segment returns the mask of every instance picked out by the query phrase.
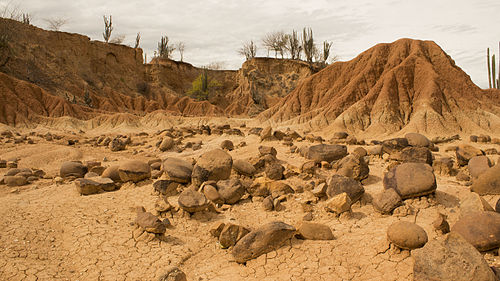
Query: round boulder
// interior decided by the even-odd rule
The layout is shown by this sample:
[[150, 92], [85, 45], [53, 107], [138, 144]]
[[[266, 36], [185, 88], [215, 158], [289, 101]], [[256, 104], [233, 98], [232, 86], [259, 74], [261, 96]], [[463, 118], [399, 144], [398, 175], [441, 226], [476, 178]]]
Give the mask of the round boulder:
[[492, 166], [492, 162], [490, 160], [487, 156], [474, 156], [469, 160], [468, 165], [468, 169], [470, 174], [472, 178], [476, 178], [486, 171]]
[[239, 174], [251, 177], [252, 176], [256, 173], [256, 169], [255, 168], [250, 162], [244, 160], [236, 159], [238, 160], [234, 160], [232, 168]]
[[119, 165], [118, 172], [122, 181], [125, 182], [130, 181], [134, 182], [138, 182], [151, 177], [151, 169], [149, 164], [143, 161], [137, 160], [130, 160]]
[[500, 194], [500, 165], [495, 165], [495, 166], [488, 169], [484, 172], [479, 175], [477, 179], [474, 180], [470, 190], [481, 195], [496, 195]]
[[486, 251], [500, 247], [500, 214], [496, 212], [471, 212], [461, 217], [450, 230], [459, 234], [480, 251]]
[[213, 180], [215, 181], [228, 179], [230, 175], [233, 161], [231, 156], [226, 152], [220, 149], [216, 149], [205, 153], [201, 155], [193, 169], [192, 176], [192, 182], [198, 186], [202, 183], [209, 180]]
[[393, 188], [400, 195], [402, 199], [404, 199], [422, 196], [433, 193], [437, 188], [435, 175], [434, 175], [432, 167], [426, 164], [418, 163], [403, 163], [392, 168], [384, 175], [383, 184], [385, 189]]
[[192, 213], [200, 211], [206, 209], [209, 203], [205, 196], [202, 194], [189, 188], [187, 188], [179, 195], [178, 202], [179, 206], [186, 211]]
[[479, 156], [483, 155], [483, 152], [479, 149], [470, 145], [464, 144], [460, 144], [462, 145], [459, 145], [456, 151], [456, 155], [458, 163], [460, 166], [464, 166], [468, 164], [469, 160], [475, 156]]
[[339, 175], [332, 175], [327, 181], [327, 185], [326, 194], [328, 198], [332, 198], [337, 195], [345, 192], [349, 197], [352, 203], [356, 202], [361, 198], [365, 191], [362, 185], [357, 181], [351, 178], [345, 176]]
[[88, 171], [88, 168], [80, 162], [72, 161], [67, 161], [69, 162], [65, 162], [61, 165], [60, 172], [60, 177], [64, 178], [72, 176], [78, 178], [83, 178]]
[[167, 175], [170, 180], [180, 183], [188, 183], [190, 182], [193, 169], [193, 165], [189, 162], [185, 160], [172, 157], [165, 159], [162, 164], [162, 168], [163, 172]]
[[430, 141], [428, 138], [421, 134], [417, 133], [409, 133], [405, 135], [405, 137], [408, 141], [408, 143], [410, 146], [417, 147], [429, 147], [430, 145]]
[[387, 231], [387, 236], [389, 241], [394, 244], [398, 247], [404, 249], [411, 250], [423, 247], [427, 243], [428, 239], [427, 235], [424, 229], [416, 224], [410, 222], [404, 221], [400, 221], [390, 225]]
[[314, 145], [307, 148], [305, 150], [304, 156], [308, 159], [313, 160], [318, 163], [323, 161], [330, 162], [344, 158], [347, 154], [347, 147], [344, 145], [334, 145], [320, 144], [318, 145]]
[[104, 178], [109, 178], [113, 180], [115, 182], [120, 182], [122, 181], [119, 174], [118, 169], [119, 169], [119, 165], [114, 165], [104, 169], [104, 170], [101, 175]]

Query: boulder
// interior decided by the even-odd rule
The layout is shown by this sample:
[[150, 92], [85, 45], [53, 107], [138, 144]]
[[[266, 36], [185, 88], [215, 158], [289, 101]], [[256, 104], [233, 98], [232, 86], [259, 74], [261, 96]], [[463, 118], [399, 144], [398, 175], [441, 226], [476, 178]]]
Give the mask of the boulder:
[[209, 203], [206, 197], [202, 194], [189, 188], [187, 188], [179, 195], [178, 202], [179, 206], [184, 210], [188, 212], [192, 213], [205, 210], [208, 206]]
[[268, 154], [270, 154], [276, 157], [277, 156], [277, 152], [275, 148], [274, 147], [264, 146], [259, 146], [258, 151], [259, 149], [259, 154], [260, 156], [264, 156]]
[[495, 212], [471, 212], [461, 217], [450, 230], [459, 234], [480, 251], [486, 251], [500, 247], [500, 214]]
[[190, 183], [193, 169], [193, 166], [191, 162], [182, 159], [170, 157], [163, 161], [162, 165], [162, 169], [167, 178], [173, 181], [180, 183]]
[[432, 165], [433, 161], [432, 154], [428, 147], [407, 147], [399, 151], [394, 153], [390, 155], [390, 159], [395, 160], [402, 163], [424, 163]]
[[207, 199], [217, 204], [222, 203], [224, 203], [224, 201], [218, 191], [217, 188], [210, 184], [205, 184], [208, 182], [205, 182], [202, 186], [203, 193]]
[[129, 160], [119, 165], [118, 171], [121, 181], [126, 182], [130, 181], [134, 182], [138, 182], [151, 177], [151, 169], [147, 162], [142, 161], [138, 160]]
[[497, 279], [486, 261], [480, 253], [460, 235], [452, 232], [441, 239], [431, 241], [422, 248], [412, 251], [412, 255], [414, 260], [413, 273], [413, 277], [415, 281], [426, 281], [430, 280], [451, 281], [493, 281]]
[[244, 187], [238, 179], [231, 179], [227, 180], [222, 180], [217, 182], [218, 192], [226, 204], [234, 204], [240, 200], [241, 198], [245, 193], [245, 189]]
[[137, 216], [135, 220], [135, 223], [146, 232], [161, 234], [165, 233], [166, 229], [166, 225], [156, 216], [155, 216], [149, 212], [137, 212]]
[[119, 138], [114, 138], [109, 144], [109, 149], [114, 152], [125, 150], [126, 146], [126, 144]]
[[64, 178], [72, 176], [78, 178], [83, 178], [88, 171], [88, 168], [80, 162], [73, 161], [63, 162], [60, 168], [60, 177]]
[[476, 178], [493, 166], [492, 162], [490, 160], [487, 156], [474, 156], [469, 160], [468, 165], [468, 169], [470, 174], [472, 178]]
[[456, 155], [458, 163], [460, 166], [464, 166], [468, 164], [469, 160], [475, 156], [480, 156], [484, 154], [481, 150], [470, 145], [464, 144], [460, 144], [462, 145], [459, 145], [456, 151]]
[[487, 211], [494, 211], [494, 210], [491, 205], [478, 194], [473, 192], [464, 195], [464, 197], [460, 202], [460, 211], [461, 215], [466, 215], [470, 213], [476, 212]]
[[283, 222], [270, 222], [249, 233], [239, 240], [233, 248], [232, 254], [237, 263], [244, 263], [249, 260], [259, 257], [260, 255], [265, 254], [278, 249], [295, 234], [296, 229], [294, 227]]
[[265, 127], [260, 133], [260, 135], [261, 141], [270, 140], [273, 138], [273, 131], [271, 127]]
[[80, 178], [75, 180], [75, 185], [78, 192], [82, 195], [87, 195], [96, 194], [102, 191], [111, 191], [115, 190], [115, 183], [109, 178], [94, 177], [92, 178]]
[[12, 187], [17, 186], [21, 186], [27, 184], [28, 182], [26, 177], [19, 175], [15, 175], [11, 176], [5, 176], [4, 179], [4, 183], [8, 186]]
[[358, 147], [353, 150], [352, 154], [358, 157], [359, 158], [360, 158], [364, 157], [368, 155], [368, 153], [366, 149], [362, 147]]
[[232, 165], [233, 161], [231, 156], [226, 152], [220, 149], [216, 149], [205, 153], [201, 155], [193, 169], [192, 176], [192, 182], [197, 186], [206, 181], [211, 180], [215, 181], [228, 179], [231, 173]]
[[348, 155], [343, 158], [336, 163], [332, 167], [336, 172], [339, 175], [345, 176], [360, 181], [368, 177], [369, 173], [369, 169], [368, 165], [365, 161], [364, 158], [353, 155]]
[[289, 185], [282, 181], [269, 181], [271, 182], [267, 182], [267, 188], [273, 198], [276, 198], [280, 196], [292, 193], [294, 193], [294, 191]]
[[400, 221], [394, 223], [390, 225], [387, 231], [387, 236], [389, 241], [394, 244], [398, 247], [404, 249], [411, 250], [423, 247], [427, 243], [428, 239], [427, 234], [423, 228], [414, 223], [409, 222], [405, 221]]
[[409, 146], [408, 140], [405, 138], [395, 138], [391, 139], [385, 140], [382, 143], [382, 149], [384, 153], [392, 154], [401, 150]]
[[495, 165], [495, 166], [488, 169], [484, 172], [478, 176], [478, 178], [474, 180], [470, 190], [481, 195], [496, 195], [500, 194], [500, 165]]
[[314, 223], [305, 221], [303, 221], [297, 230], [297, 236], [302, 239], [313, 240], [333, 240], [334, 236], [330, 228], [326, 225], [318, 223]]
[[246, 235], [250, 232], [250, 230], [242, 226], [230, 223], [226, 223], [221, 230], [219, 236], [218, 235], [220, 247], [224, 249], [225, 249], [233, 246]]
[[234, 160], [232, 168], [239, 174], [251, 177], [256, 173], [256, 170], [254, 166], [249, 162], [244, 160], [238, 159], [236, 160]]
[[361, 198], [365, 191], [362, 185], [357, 181], [351, 178], [345, 176], [339, 175], [333, 175], [327, 180], [327, 184], [326, 195], [330, 198], [342, 193], [347, 193], [351, 202], [354, 203], [358, 201]]
[[272, 180], [281, 180], [283, 177], [283, 173], [285, 169], [281, 164], [277, 163], [272, 163], [265, 166], [265, 173], [266, 177]]
[[315, 145], [307, 147], [304, 152], [304, 156], [308, 159], [320, 163], [323, 161], [331, 162], [337, 160], [344, 158], [347, 154], [347, 147], [343, 145], [336, 145], [318, 144], [320, 145]]
[[402, 205], [402, 200], [398, 193], [394, 190], [394, 189], [390, 188], [384, 190], [380, 193], [374, 196], [373, 199], [372, 203], [375, 210], [383, 214], [389, 214], [396, 208], [401, 205]]
[[172, 180], [165, 180], [161, 179], [156, 181], [153, 184], [154, 190], [158, 192], [164, 196], [173, 196], [177, 194], [178, 194], [177, 188], [178, 188], [180, 184]]
[[408, 143], [410, 146], [417, 147], [429, 147], [431, 143], [429, 139], [423, 135], [418, 133], [409, 133], [405, 135], [405, 137], [408, 141]]
[[107, 168], [105, 168], [101, 175], [104, 178], [109, 178], [113, 180], [115, 182], [122, 182], [118, 171], [119, 167], [119, 165], [114, 165]]
[[339, 214], [350, 211], [351, 209], [352, 202], [350, 198], [346, 192], [342, 193], [334, 196], [326, 201], [325, 209], [330, 212], [334, 213]]
[[158, 147], [160, 151], [164, 152], [169, 150], [173, 148], [174, 144], [174, 140], [170, 137], [169, 136], [165, 136], [162, 140], [159, 146]]
[[225, 150], [230, 151], [234, 150], [234, 145], [232, 141], [228, 140], [225, 140], [221, 142], [220, 147], [221, 149]]
[[384, 175], [383, 184], [385, 189], [393, 188], [401, 197], [403, 199], [422, 196], [435, 192], [437, 187], [435, 178], [432, 167], [426, 164], [418, 163], [405, 163], [398, 165], [391, 169]]

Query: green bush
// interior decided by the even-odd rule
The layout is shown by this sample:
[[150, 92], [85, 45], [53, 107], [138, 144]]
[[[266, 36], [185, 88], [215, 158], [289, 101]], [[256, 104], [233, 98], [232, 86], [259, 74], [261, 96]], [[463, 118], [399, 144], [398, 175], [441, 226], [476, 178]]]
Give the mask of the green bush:
[[209, 94], [221, 86], [220, 82], [214, 79], [209, 79], [208, 75], [208, 71], [205, 69], [192, 83], [192, 88], [188, 91], [187, 95], [194, 99], [201, 101], [202, 100], [208, 100]]

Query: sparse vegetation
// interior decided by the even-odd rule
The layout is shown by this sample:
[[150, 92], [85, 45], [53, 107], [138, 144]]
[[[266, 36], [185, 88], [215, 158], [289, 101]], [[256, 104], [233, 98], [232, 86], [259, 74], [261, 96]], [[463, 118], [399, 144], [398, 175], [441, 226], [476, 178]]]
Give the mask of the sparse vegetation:
[[302, 48], [297, 32], [298, 31], [293, 30], [291, 34], [287, 38], [287, 45], [286, 47], [290, 55], [291, 59], [296, 59], [300, 60], [301, 56]]
[[243, 44], [242, 48], [238, 51], [239, 54], [245, 56], [246, 60], [249, 60], [255, 57], [257, 52], [257, 48], [256, 43], [255, 45], [253, 41], [251, 41]]
[[171, 59], [172, 54], [175, 49], [175, 48], [170, 45], [169, 44], [169, 40], [168, 36], [163, 36], [158, 44], [157, 53], [158, 57], [166, 59]]
[[88, 88], [85, 88], [84, 98], [84, 102], [88, 107], [92, 107], [92, 98], [91, 100], [90, 94]]
[[23, 13], [22, 16], [22, 22], [25, 24], [30, 25], [31, 23], [32, 16], [28, 13]]
[[281, 56], [281, 58], [284, 58], [285, 52], [286, 54], [288, 39], [289, 35], [285, 34], [283, 31], [274, 31], [276, 32], [271, 32], [265, 35], [265, 36], [262, 40], [263, 46], [267, 48], [268, 52], [268, 56], [270, 51], [274, 51], [275, 53], [275, 58], [277, 58], [278, 52]]
[[203, 67], [210, 70], [220, 70], [224, 69], [225, 64], [226, 63], [218, 61], [220, 62], [212, 62], [205, 66]]
[[[498, 66], [499, 64], [499, 70], [498, 77], [497, 79], [496, 72], [496, 62], [495, 55], [494, 53], [491, 57], [491, 62], [490, 59], [490, 50], [491, 49], [487, 48], [487, 58], [488, 74], [488, 78], [489, 88], [493, 88], [500, 89], [500, 53], [499, 56], [499, 61]], [[500, 49], [500, 41], [499, 43], [499, 51]]]
[[204, 100], [208, 100], [209, 95], [211, 91], [215, 90], [220, 87], [220, 83], [214, 79], [209, 79], [208, 73], [208, 69], [204, 68], [202, 72], [192, 83], [192, 90], [188, 91], [187, 95], [194, 99], [201, 101]]
[[330, 52], [330, 48], [331, 50], [332, 43], [327, 41], [324, 41], [323, 44], [323, 49], [321, 61], [326, 62], [328, 59]]
[[125, 35], [124, 34], [120, 34], [114, 37], [114, 38], [110, 40], [110, 43], [118, 44], [122, 44], [123, 43], [125, 39]]
[[44, 19], [45, 22], [47, 22], [48, 26], [49, 29], [55, 31], [60, 31], [60, 28], [68, 22], [68, 19], [64, 18], [47, 18], [49, 19]]
[[176, 45], [179, 52], [180, 57], [180, 61], [183, 62], [183, 56], [185, 48], [185, 43], [183, 42], [178, 42]]
[[136, 36], [134, 48], [137, 48], [135, 49], [139, 48], [141, 36], [139, 31]]
[[302, 42], [302, 48], [304, 52], [307, 62], [312, 63], [313, 61], [314, 56], [315, 52], [315, 47], [312, 29], [310, 28], [305, 28], [303, 29]]
[[104, 28], [103, 37], [106, 43], [108, 43], [111, 37], [112, 29], [113, 31], [112, 21], [112, 17], [110, 14], [108, 18], [105, 14], [103, 17], [104, 21]]

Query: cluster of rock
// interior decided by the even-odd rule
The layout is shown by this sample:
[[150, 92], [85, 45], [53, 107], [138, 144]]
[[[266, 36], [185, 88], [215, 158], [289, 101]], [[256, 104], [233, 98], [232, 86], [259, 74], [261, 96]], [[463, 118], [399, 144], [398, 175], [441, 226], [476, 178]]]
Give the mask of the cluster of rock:
[[[10, 168], [5, 174], [3, 178], [0, 179], [0, 185], [4, 184], [10, 187], [15, 187], [33, 183], [34, 182], [45, 177], [45, 173], [43, 170], [37, 169], [24, 168], [20, 169], [21, 168]], [[0, 168], [7, 168], [7, 165], [1, 165], [7, 163], [0, 161]]]

